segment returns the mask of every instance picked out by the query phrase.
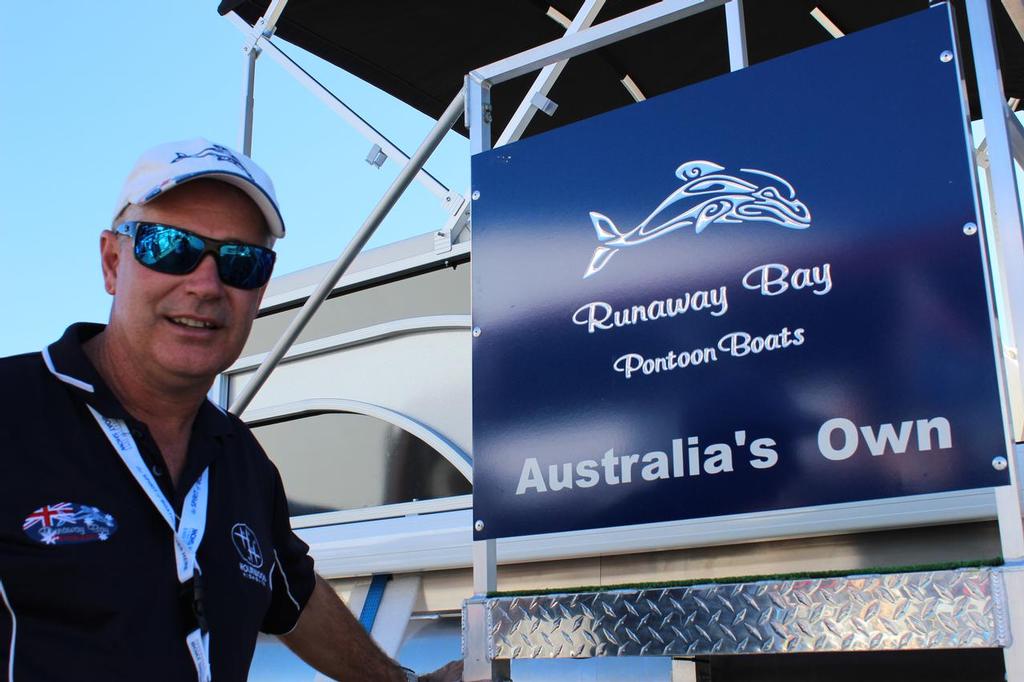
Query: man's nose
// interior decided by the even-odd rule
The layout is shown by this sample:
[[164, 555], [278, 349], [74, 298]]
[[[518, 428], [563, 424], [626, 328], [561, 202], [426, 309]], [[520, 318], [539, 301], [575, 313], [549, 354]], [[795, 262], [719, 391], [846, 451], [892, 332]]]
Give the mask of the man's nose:
[[198, 266], [191, 272], [186, 275], [186, 286], [189, 292], [204, 298], [216, 297], [223, 294], [223, 284], [220, 279], [216, 260], [212, 253], [206, 253], [202, 258]]

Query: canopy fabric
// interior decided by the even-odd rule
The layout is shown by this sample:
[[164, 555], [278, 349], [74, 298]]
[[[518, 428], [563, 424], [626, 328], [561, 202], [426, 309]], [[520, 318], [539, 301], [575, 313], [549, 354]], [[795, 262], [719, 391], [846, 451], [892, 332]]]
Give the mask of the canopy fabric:
[[[582, 0], [377, 0], [370, 2], [323, 0], [290, 0], [279, 22], [276, 35], [359, 77], [436, 119], [458, 91], [469, 71], [563, 36], [565, 28], [548, 16], [549, 5], [571, 20]], [[621, 82], [627, 74], [648, 97], [729, 72], [724, 8], [716, 8], [571, 60], [548, 96], [559, 106], [553, 116], [535, 115], [525, 137], [631, 103], [633, 99]], [[749, 63], [753, 64], [832, 39], [810, 13], [817, 6], [847, 34], [928, 7], [928, 0], [888, 0], [882, 3], [859, 0], [743, 0]], [[991, 2], [996, 21], [1004, 87], [1008, 97], [1024, 98], [1024, 44], [1000, 1]], [[495, 135], [503, 129], [536, 75], [530, 74], [492, 88]], [[269, 0], [221, 0], [218, 11], [223, 14], [234, 11], [252, 25], [267, 9]], [[598, 23], [652, 4], [650, 0], [608, 0], [597, 18]], [[965, 66], [969, 74], [973, 71], [963, 0], [954, 3]], [[980, 117], [973, 75], [967, 81], [973, 119]]]

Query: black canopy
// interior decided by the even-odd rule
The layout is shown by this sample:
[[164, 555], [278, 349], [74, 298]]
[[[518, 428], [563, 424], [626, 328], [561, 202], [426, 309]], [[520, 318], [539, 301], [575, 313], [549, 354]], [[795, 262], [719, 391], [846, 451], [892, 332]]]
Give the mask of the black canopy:
[[[565, 35], [564, 28], [547, 15], [549, 5], [572, 19], [582, 0], [376, 0], [369, 2], [326, 0], [290, 0], [279, 22], [276, 35], [307, 50], [387, 92], [433, 118], [438, 118], [460, 87], [466, 72]], [[628, 74], [648, 98], [729, 71], [724, 9], [717, 8], [571, 60], [549, 95], [559, 106], [553, 118], [538, 113], [527, 131], [527, 136], [633, 102], [620, 80]], [[749, 62], [753, 64], [832, 39], [809, 13], [817, 6], [847, 34], [928, 7], [929, 0], [743, 0]], [[999, 0], [992, 0], [1006, 96], [1024, 98], [1024, 44]], [[505, 126], [536, 74], [531, 74], [495, 87], [492, 93], [495, 133]], [[963, 1], [953, 2], [958, 19], [959, 37], [963, 51], [973, 118], [980, 117]], [[267, 10], [268, 0], [220, 0], [219, 13], [236, 12], [251, 25]], [[608, 0], [598, 17], [599, 22], [651, 5], [651, 0]]]

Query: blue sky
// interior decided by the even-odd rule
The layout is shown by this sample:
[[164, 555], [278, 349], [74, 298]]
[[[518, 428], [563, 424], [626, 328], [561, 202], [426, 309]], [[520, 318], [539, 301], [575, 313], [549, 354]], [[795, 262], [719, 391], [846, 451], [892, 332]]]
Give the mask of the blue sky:
[[[11, 4], [0, 27], [0, 268], [0, 290], [8, 322], [0, 335], [0, 356], [37, 350], [57, 338], [69, 323], [79, 320], [105, 321], [111, 301], [103, 290], [98, 258], [99, 232], [109, 224], [118, 190], [139, 152], [156, 143], [201, 135], [237, 148], [241, 115], [243, 34], [216, 12], [216, 0], [105, 1], [97, 3], [43, 1]], [[272, 175], [290, 232], [279, 244], [278, 275], [335, 258], [398, 173], [392, 161], [379, 170], [364, 162], [371, 145], [267, 57], [258, 60], [253, 156]], [[410, 155], [434, 122], [383, 93], [283, 41], [276, 43], [337, 95]], [[378, 245], [436, 229], [446, 217], [438, 199], [415, 182], [369, 244]], [[464, 194], [469, 182], [468, 142], [452, 132], [426, 167], [446, 185]]]
[[[217, 0], [107, 0], [97, 3], [39, 1], [11, 4], [0, 27], [0, 253], [0, 294], [8, 323], [0, 334], [0, 356], [37, 350], [53, 340], [74, 320], [105, 321], [111, 302], [103, 290], [98, 259], [98, 235], [110, 223], [113, 204], [124, 177], [140, 151], [156, 143], [200, 135], [237, 147], [241, 115], [243, 34], [216, 13]], [[257, 64], [254, 156], [273, 176], [289, 229], [288, 238], [278, 243], [278, 275], [335, 258], [398, 172], [390, 160], [379, 170], [364, 162], [371, 144], [325, 107], [267, 56]], [[283, 50], [408, 153], [412, 153], [434, 121], [359, 80], [280, 40]], [[415, 182], [369, 244], [378, 245], [436, 229], [446, 217], [438, 199]], [[469, 183], [469, 144], [452, 132], [426, 167], [450, 188], [464, 193]]]

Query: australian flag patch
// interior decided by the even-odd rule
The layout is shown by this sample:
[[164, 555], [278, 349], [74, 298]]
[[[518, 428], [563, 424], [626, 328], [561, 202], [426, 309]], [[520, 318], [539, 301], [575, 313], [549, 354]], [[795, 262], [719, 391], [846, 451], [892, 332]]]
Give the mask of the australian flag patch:
[[109, 540], [117, 528], [117, 523], [113, 516], [103, 512], [96, 507], [67, 502], [61, 502], [40, 507], [26, 517], [23, 523], [23, 530], [30, 539], [45, 545], [56, 545]]

